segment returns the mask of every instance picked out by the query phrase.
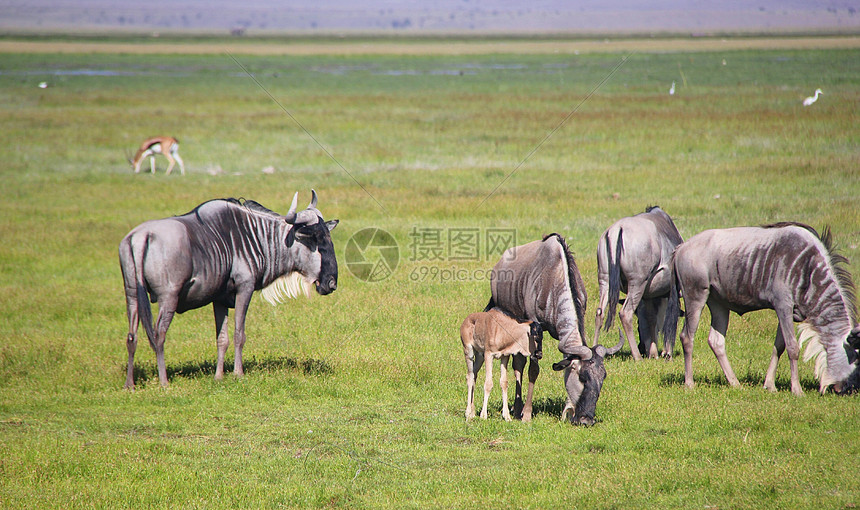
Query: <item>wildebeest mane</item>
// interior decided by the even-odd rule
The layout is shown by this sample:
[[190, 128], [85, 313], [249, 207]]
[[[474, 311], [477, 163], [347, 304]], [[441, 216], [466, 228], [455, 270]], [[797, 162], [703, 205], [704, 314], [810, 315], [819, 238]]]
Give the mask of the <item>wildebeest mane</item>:
[[659, 209], [661, 207], [658, 205], [648, 205], [645, 210], [645, 211], [643, 212], [648, 213], [655, 209]]
[[586, 295], [584, 287], [581, 289], [576, 277], [578, 270], [575, 261], [563, 236], [557, 233], [551, 233], [546, 235], [541, 240], [545, 242], [549, 238], [555, 236], [562, 248], [566, 258], [568, 267], [568, 279], [570, 288], [576, 311], [579, 331], [582, 339], [585, 340], [585, 329], [584, 324], [585, 316], [586, 302], [580, 297]]
[[820, 240], [824, 247], [830, 264], [835, 274], [839, 287], [848, 306], [848, 313], [853, 325], [857, 323], [856, 296], [856, 288], [851, 275], [847, 267], [848, 259], [837, 252], [832, 239], [832, 234], [829, 226], [825, 226], [820, 235], [813, 227], [799, 222], [778, 222], [772, 224], [762, 225], [762, 228], [782, 228], [792, 226], [800, 227], [807, 230]]

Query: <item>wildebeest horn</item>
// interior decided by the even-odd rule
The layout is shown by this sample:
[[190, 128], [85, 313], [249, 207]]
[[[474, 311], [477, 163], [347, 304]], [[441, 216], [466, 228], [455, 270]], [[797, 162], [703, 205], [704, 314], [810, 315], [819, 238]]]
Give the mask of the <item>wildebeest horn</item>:
[[318, 198], [316, 193], [314, 189], [312, 189], [312, 198], [308, 208], [316, 208]]
[[552, 367], [554, 371], [559, 371], [568, 367], [575, 358], [584, 361], [590, 360], [593, 356], [593, 352], [588, 346], [583, 345], [574, 347], [573, 351], [565, 356], [565, 358], [558, 362], [553, 364]]
[[621, 331], [619, 329], [619, 341], [616, 345], [612, 347], [607, 349], [605, 356], [612, 356], [620, 351], [624, 343], [624, 337]]
[[293, 197], [291, 205], [289, 210], [285, 217], [286, 223], [290, 224], [294, 224], [297, 216], [296, 212], [298, 192], [296, 192]]

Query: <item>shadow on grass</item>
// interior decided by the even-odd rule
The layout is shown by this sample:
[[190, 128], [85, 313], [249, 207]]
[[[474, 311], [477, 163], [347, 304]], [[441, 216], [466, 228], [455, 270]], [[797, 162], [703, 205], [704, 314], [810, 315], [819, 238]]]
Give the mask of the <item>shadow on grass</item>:
[[561, 416], [566, 401], [566, 397], [560, 397], [549, 397], [534, 399], [532, 404], [533, 408], [532, 415], [536, 416], [544, 414], [558, 418]]
[[[302, 360], [284, 356], [268, 357], [258, 360], [255, 356], [244, 360], [243, 367], [246, 374], [251, 372], [260, 371], [267, 372], [284, 370], [299, 371], [306, 375], [328, 375], [333, 373], [334, 369], [327, 361], [310, 358]], [[205, 375], [214, 375], [216, 367], [215, 361], [205, 361], [201, 362], [188, 362], [176, 365], [167, 364], [166, 370], [169, 381], [177, 377], [193, 378]], [[158, 380], [157, 367], [154, 362], [140, 364], [134, 363], [134, 375], [135, 381], [141, 381]], [[233, 368], [233, 360], [225, 360], [225, 374], [232, 372]], [[124, 373], [127, 367], [123, 365], [121, 369]]]
[[[729, 387], [727, 380], [723, 374], [718, 375], [694, 375], [694, 381], [696, 385], [717, 386]], [[737, 377], [742, 386], [755, 387], [759, 387], [763, 388], [764, 382], [764, 375], [747, 372], [747, 374]], [[661, 377], [660, 385], [665, 387], [680, 386], [684, 386], [684, 376], [683, 371], [665, 375]], [[803, 377], [799, 380], [803, 391], [819, 391], [819, 385], [813, 378]], [[791, 391], [790, 379], [781, 377], [777, 377], [775, 383], [777, 391]]]

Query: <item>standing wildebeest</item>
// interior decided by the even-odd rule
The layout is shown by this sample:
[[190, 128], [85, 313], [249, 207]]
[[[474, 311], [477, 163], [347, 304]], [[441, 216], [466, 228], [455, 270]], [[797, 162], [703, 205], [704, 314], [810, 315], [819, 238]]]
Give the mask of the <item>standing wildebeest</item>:
[[[326, 223], [317, 207], [317, 195], [312, 189], [312, 199], [307, 209], [296, 213], [297, 192], [286, 216], [282, 216], [254, 202], [225, 199], [207, 201], [183, 216], [145, 222], [131, 231], [120, 243], [119, 254], [124, 281], [129, 327], [127, 341], [128, 359], [126, 388], [133, 388], [133, 361], [137, 343], [137, 330], [140, 321], [156, 354], [160, 384], [166, 387], [168, 383], [164, 359], [164, 346], [167, 330], [174, 315], [212, 303], [215, 317], [218, 354], [215, 378], [222, 379], [224, 358], [229, 342], [226, 326], [229, 307], [236, 309], [234, 340], [235, 353], [234, 374], [243, 376], [242, 349], [246, 339], [244, 328], [246, 314], [253, 292], [262, 289], [264, 297], [271, 301], [278, 301], [285, 296], [294, 297], [300, 292], [309, 293], [312, 284], [321, 296], [334, 292], [337, 284], [337, 261], [329, 232], [337, 225], [338, 219]], [[153, 325], [150, 301], [159, 303], [157, 322]]]
[[[604, 232], [598, 244], [597, 258], [598, 266], [599, 297], [595, 320], [594, 345], [597, 345], [602, 323], [605, 319], [605, 330], [609, 330], [613, 323], [620, 292], [625, 292], [627, 296], [619, 313], [620, 320], [634, 359], [641, 359], [640, 352], [634, 341], [632, 319], [635, 312], [639, 320], [640, 343], [644, 346], [644, 353], [653, 358], [657, 357], [657, 332], [659, 317], [665, 313], [668, 302], [672, 276], [670, 271], [671, 257], [675, 247], [683, 241], [671, 218], [659, 206], [647, 207], [646, 212], [618, 220]], [[674, 338], [664, 337], [664, 356], [671, 358], [674, 346]]]
[[[513, 365], [516, 383], [514, 414], [524, 421], [530, 421], [532, 416], [532, 401], [535, 382], [539, 374], [540, 344], [543, 332], [538, 322], [517, 322], [496, 307], [488, 311], [470, 314], [463, 322], [460, 328], [460, 335], [467, 366], [467, 404], [465, 415], [467, 420], [475, 417], [474, 390], [476, 375], [486, 359], [483, 407], [479, 417], [486, 419], [489, 396], [493, 386], [492, 377], [493, 358], [500, 358], [500, 384], [502, 392], [502, 416], [507, 421], [511, 421], [511, 415], [508, 408], [507, 377], [506, 369], [510, 356], [514, 356]], [[522, 400], [522, 374], [527, 355], [531, 359], [529, 366], [529, 382], [525, 406]]]
[[571, 421], [575, 424], [593, 425], [597, 401], [606, 375], [602, 358], [619, 351], [621, 343], [609, 350], [599, 344], [590, 349], [585, 343], [584, 317], [587, 297], [581, 276], [564, 240], [559, 234], [549, 234], [541, 240], [508, 249], [494, 267], [491, 276], [491, 299], [485, 311], [497, 306], [517, 320], [538, 322], [544, 330], [559, 341], [558, 349], [566, 356], [562, 361], [553, 365], [554, 370], [565, 370], [565, 382], [568, 398], [562, 417], [566, 416], [568, 409], [576, 409]]
[[[825, 229], [822, 236], [809, 226], [796, 223], [779, 223], [762, 227], [746, 227], [703, 231], [679, 246], [674, 255], [674, 282], [672, 292], [677, 297], [677, 286], [685, 298], [686, 316], [681, 336], [685, 365], [685, 385], [693, 388], [692, 363], [693, 340], [703, 306], [707, 304], [711, 314], [711, 329], [708, 340], [730, 385], [740, 385], [726, 357], [725, 340], [730, 310], [739, 314], [762, 309], [775, 309], [779, 322], [771, 360], [764, 382], [765, 389], [775, 391], [775, 373], [780, 355], [787, 347], [790, 363], [792, 393], [802, 395], [797, 366], [800, 348], [795, 336], [794, 322], [800, 322], [802, 341], [808, 338], [807, 357], [817, 356], [816, 374], [822, 391], [835, 382], [837, 392], [849, 392], [856, 388], [860, 367], [851, 367], [856, 360], [860, 327], [856, 326], [856, 314], [851, 277], [843, 265], [847, 259], [832, 252], [830, 229]], [[678, 312], [671, 305], [669, 314]]]

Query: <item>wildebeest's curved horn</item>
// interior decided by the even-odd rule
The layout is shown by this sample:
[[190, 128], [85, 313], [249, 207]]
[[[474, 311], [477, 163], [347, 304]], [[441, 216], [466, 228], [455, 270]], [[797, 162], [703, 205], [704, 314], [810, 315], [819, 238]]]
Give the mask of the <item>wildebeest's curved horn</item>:
[[571, 357], [578, 358], [583, 361], [587, 361], [593, 357], [593, 350], [583, 344], [582, 346], [576, 346], [571, 353]]
[[565, 358], [558, 362], [553, 364], [552, 367], [554, 371], [559, 371], [568, 367], [575, 358], [584, 361], [590, 360], [593, 356], [593, 350], [584, 345], [574, 347], [573, 351], [565, 356]]
[[285, 217], [286, 223], [290, 224], [294, 224], [297, 216], [296, 212], [298, 192], [295, 192], [294, 196], [289, 210]]
[[607, 349], [605, 356], [612, 356], [620, 351], [624, 343], [624, 337], [621, 331], [619, 329], [619, 341], [616, 345], [612, 347]]
[[314, 189], [312, 189], [312, 198], [308, 208], [316, 208], [318, 198], [316, 193]]

